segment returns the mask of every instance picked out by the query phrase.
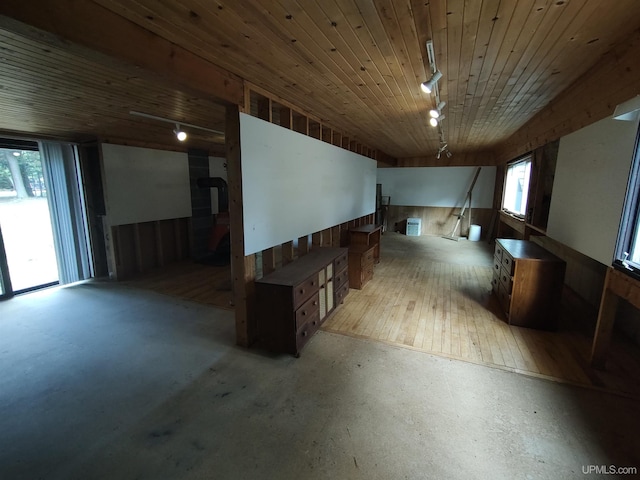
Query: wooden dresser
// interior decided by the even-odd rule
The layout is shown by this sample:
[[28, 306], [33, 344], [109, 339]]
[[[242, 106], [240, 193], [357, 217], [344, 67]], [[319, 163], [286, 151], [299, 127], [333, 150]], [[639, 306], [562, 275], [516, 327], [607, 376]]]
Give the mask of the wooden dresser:
[[306, 343], [331, 313], [344, 299], [348, 292], [347, 248], [315, 248], [302, 257], [255, 282], [256, 294], [256, 310], [260, 342], [269, 349], [277, 352], [288, 353], [298, 356]]
[[375, 250], [375, 246], [371, 246], [355, 244], [349, 247], [348, 265], [349, 287], [356, 289], [362, 289], [367, 282], [373, 278]]
[[374, 261], [376, 264], [380, 262], [380, 245], [382, 226], [378, 226], [373, 224], [369, 224], [358, 227], [350, 228], [349, 231], [349, 245], [352, 246], [360, 245], [360, 246], [374, 247]]
[[533, 242], [513, 239], [496, 239], [493, 263], [493, 271], [492, 288], [497, 297], [510, 325], [551, 330], [556, 329], [566, 266], [565, 262]]

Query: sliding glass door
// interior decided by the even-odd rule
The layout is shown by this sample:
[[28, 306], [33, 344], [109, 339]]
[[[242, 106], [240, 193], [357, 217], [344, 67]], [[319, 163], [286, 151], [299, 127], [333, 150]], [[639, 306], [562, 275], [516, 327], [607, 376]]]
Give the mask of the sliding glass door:
[[42, 161], [38, 150], [24, 148], [28, 145], [21, 145], [22, 148], [0, 148], [0, 225], [6, 263], [0, 270], [3, 282], [2, 295], [12, 291], [18, 293], [57, 283], [59, 278], [48, 199], [48, 192], [44, 178]]

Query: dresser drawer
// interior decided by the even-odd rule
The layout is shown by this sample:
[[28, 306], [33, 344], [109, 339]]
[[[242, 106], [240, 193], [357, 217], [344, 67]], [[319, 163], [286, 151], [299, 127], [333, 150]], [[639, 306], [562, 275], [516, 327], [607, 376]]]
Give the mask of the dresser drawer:
[[314, 275], [295, 287], [293, 293], [294, 299], [293, 304], [296, 309], [316, 292], [318, 291], [319, 287], [319, 278], [318, 273]]
[[497, 294], [498, 294], [498, 290], [500, 285], [501, 285], [500, 279], [500, 275], [501, 269], [496, 270], [494, 269], [491, 283], [493, 291]]
[[501, 263], [503, 255], [503, 248], [498, 244], [496, 244], [494, 254], [495, 260], [496, 258], [498, 262]]
[[498, 289], [498, 298], [501, 306], [503, 310], [507, 315], [508, 317], [510, 306], [511, 298], [510, 294], [506, 292], [503, 285], [501, 284]]
[[298, 353], [318, 329], [320, 325], [319, 313], [317, 312], [312, 315], [306, 323], [299, 328], [296, 332], [296, 349]]
[[366, 268], [374, 265], [374, 248], [372, 248], [363, 253], [361, 257], [361, 262], [362, 268]]
[[335, 299], [336, 306], [337, 305], [342, 303], [349, 292], [349, 286], [346, 282], [345, 284], [336, 290]]
[[505, 253], [504, 253], [502, 257], [502, 267], [507, 270], [507, 271], [511, 276], [513, 274], [514, 268], [514, 262], [512, 258], [512, 257]]
[[317, 290], [314, 295], [301, 306], [297, 309], [295, 313], [296, 323], [296, 330], [297, 330], [310, 320], [313, 316], [318, 314], [319, 310], [319, 293]]
[[512, 278], [509, 272], [504, 268], [502, 268], [500, 272], [500, 282], [501, 284], [504, 288], [507, 293], [511, 293], [512, 289]]
[[335, 272], [339, 272], [348, 267], [348, 254], [346, 250], [345, 252], [335, 259], [334, 264], [335, 268]]
[[500, 260], [496, 257], [494, 257], [493, 262], [493, 274], [499, 278], [499, 275], [502, 268], [502, 261]]
[[334, 278], [335, 288], [338, 289], [348, 282], [348, 268], [344, 268], [344, 269], [336, 274]]

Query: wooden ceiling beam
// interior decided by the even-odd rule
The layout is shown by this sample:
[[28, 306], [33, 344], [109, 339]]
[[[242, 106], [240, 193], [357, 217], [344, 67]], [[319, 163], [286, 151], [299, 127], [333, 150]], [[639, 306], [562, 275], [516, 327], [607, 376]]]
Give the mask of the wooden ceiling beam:
[[243, 101], [243, 79], [135, 24], [105, 8], [90, 1], [58, 0], [42, 0], [35, 6], [23, 0], [4, 0], [0, 5], [0, 27], [21, 35], [43, 41], [43, 35], [29, 26], [45, 31], [87, 48], [144, 69], [171, 83], [197, 92], [220, 103], [240, 105]]

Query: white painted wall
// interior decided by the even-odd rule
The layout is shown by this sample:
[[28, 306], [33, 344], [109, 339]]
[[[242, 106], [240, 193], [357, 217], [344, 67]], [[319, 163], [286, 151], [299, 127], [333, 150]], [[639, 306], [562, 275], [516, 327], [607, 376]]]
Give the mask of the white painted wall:
[[248, 255], [294, 239], [375, 212], [376, 161], [242, 113], [240, 117], [245, 254]]
[[102, 144], [103, 170], [103, 181], [107, 211], [107, 219], [110, 225], [119, 225], [175, 218], [192, 217], [187, 153], [183, 153], [109, 144]]
[[547, 230], [548, 236], [606, 265], [610, 265], [613, 259], [628, 177], [633, 157], [638, 121], [623, 121], [607, 118], [572, 133], [562, 138], [560, 142]]
[[[226, 159], [222, 157], [209, 157], [209, 169], [210, 177], [218, 177], [222, 178], [226, 181], [228, 180], [227, 175], [227, 170], [225, 167]], [[218, 192], [216, 188], [211, 188], [211, 206], [213, 214], [219, 213], [218, 202]]]
[[[391, 204], [401, 206], [414, 206], [447, 207], [462, 206], [472, 182], [477, 167], [417, 167], [413, 168], [380, 168], [377, 172], [377, 182], [382, 184], [382, 196], [391, 196]], [[496, 171], [496, 167], [482, 167], [476, 183], [472, 192], [472, 208], [492, 208]]]

